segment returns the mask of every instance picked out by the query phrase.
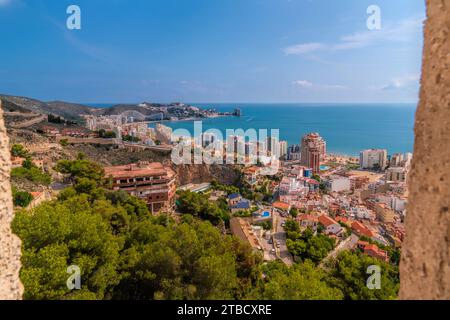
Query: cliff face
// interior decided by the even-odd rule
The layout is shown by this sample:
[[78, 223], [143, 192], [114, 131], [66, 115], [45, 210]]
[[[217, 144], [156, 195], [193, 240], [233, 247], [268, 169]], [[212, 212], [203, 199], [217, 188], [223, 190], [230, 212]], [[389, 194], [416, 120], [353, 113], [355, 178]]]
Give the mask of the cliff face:
[[3, 120], [3, 113], [0, 99], [0, 300], [16, 300], [22, 298], [23, 288], [19, 278], [21, 250], [21, 243], [18, 237], [12, 234], [10, 225], [14, 217], [10, 182], [10, 163], [9, 142]]
[[184, 165], [172, 166], [178, 175], [178, 180], [180, 185], [184, 185], [190, 183], [196, 183], [209, 182], [213, 180], [216, 180], [221, 183], [230, 185], [235, 183], [239, 177], [239, 172], [237, 171], [235, 166], [227, 165], [210, 165], [202, 164], [200, 165]]
[[416, 116], [414, 157], [408, 184], [409, 192], [409, 201], [407, 209], [406, 226], [406, 237], [402, 250], [402, 256], [400, 268], [401, 284], [400, 299], [450, 299], [450, 179], [450, 0], [427, 0], [427, 19], [426, 23], [420, 98], [420, 102]]

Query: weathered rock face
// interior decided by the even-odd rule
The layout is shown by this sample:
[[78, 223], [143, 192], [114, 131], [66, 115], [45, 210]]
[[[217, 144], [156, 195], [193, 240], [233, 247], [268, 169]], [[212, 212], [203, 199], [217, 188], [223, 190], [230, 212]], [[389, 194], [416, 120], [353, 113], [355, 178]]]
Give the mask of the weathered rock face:
[[190, 183], [196, 183], [209, 182], [213, 180], [216, 180], [221, 183], [225, 184], [230, 185], [235, 183], [239, 177], [239, 172], [237, 171], [235, 166], [229, 165], [210, 165], [203, 164], [199, 165], [172, 165], [178, 176], [178, 181], [180, 185], [184, 185]]
[[409, 201], [406, 220], [406, 238], [403, 245], [400, 269], [401, 282], [400, 299], [450, 299], [450, 214], [449, 210], [450, 202], [450, 0], [427, 0], [427, 19], [425, 27], [425, 37], [420, 98], [420, 104], [417, 112], [415, 130], [416, 136], [413, 162], [408, 185], [409, 189]]
[[3, 119], [3, 112], [1, 108], [1, 100], [0, 103], [0, 300], [11, 300], [22, 299], [23, 288], [19, 278], [21, 250], [21, 243], [18, 237], [12, 234], [10, 225], [14, 217], [10, 182], [10, 162], [9, 143]]

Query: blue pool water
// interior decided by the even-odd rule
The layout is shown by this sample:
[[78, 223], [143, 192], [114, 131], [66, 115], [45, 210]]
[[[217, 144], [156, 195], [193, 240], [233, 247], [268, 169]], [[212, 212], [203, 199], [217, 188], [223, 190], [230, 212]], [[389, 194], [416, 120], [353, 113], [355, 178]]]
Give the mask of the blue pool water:
[[270, 212], [266, 211], [264, 212], [263, 212], [261, 216], [265, 218], [268, 217], [270, 217]]

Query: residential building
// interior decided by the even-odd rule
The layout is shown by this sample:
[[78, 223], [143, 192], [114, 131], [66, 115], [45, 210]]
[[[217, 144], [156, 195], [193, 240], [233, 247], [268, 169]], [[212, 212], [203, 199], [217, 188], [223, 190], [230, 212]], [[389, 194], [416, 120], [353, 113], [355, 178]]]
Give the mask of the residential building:
[[217, 201], [221, 198], [225, 196], [227, 194], [223, 191], [217, 190], [213, 191], [210, 194], [209, 200], [212, 201]]
[[50, 191], [49, 190], [45, 190], [43, 191], [31, 192], [31, 194], [33, 198], [32, 200], [27, 207], [28, 210], [32, 209], [38, 206], [43, 202], [52, 200], [52, 195]]
[[301, 149], [299, 145], [290, 145], [287, 152], [287, 159], [292, 161], [296, 161], [300, 160], [301, 156]]
[[304, 228], [308, 228], [308, 227], [314, 230], [316, 230], [319, 222], [318, 217], [314, 215], [304, 214], [297, 216], [297, 221], [299, 222], [300, 226]]
[[293, 177], [290, 177], [284, 176], [279, 185], [279, 195], [281, 196], [295, 193], [299, 193], [304, 194], [306, 190], [302, 182], [302, 181], [299, 180]]
[[369, 149], [360, 152], [360, 165], [361, 169], [379, 169], [384, 170], [387, 166], [387, 150], [383, 149]]
[[342, 226], [340, 224], [330, 217], [325, 215], [323, 215], [318, 218], [318, 221], [321, 225], [325, 227], [325, 233], [328, 234], [332, 234], [338, 236], [342, 234], [343, 230]]
[[165, 144], [169, 144], [171, 143], [172, 135], [172, 130], [170, 127], [157, 123], [155, 127], [156, 140], [158, 140], [162, 143]]
[[163, 211], [171, 212], [174, 208], [176, 187], [176, 174], [171, 168], [160, 163], [139, 162], [135, 164], [107, 167], [105, 169], [105, 176], [112, 178], [112, 190], [122, 190], [145, 201], [153, 214]]
[[383, 202], [379, 201], [375, 198], [371, 198], [371, 199], [366, 200], [366, 203], [367, 207], [375, 212], [377, 219], [384, 223], [390, 223], [394, 222], [395, 214], [395, 212], [390, 208], [390, 204], [387, 204]]
[[256, 166], [250, 166], [252, 167], [245, 168], [243, 174], [244, 172], [244, 180], [249, 184], [252, 186], [256, 184], [257, 182], [258, 176], [260, 172], [260, 168]]
[[404, 155], [400, 153], [393, 154], [390, 160], [390, 166], [393, 167], [400, 167], [402, 164], [404, 160]]
[[235, 193], [228, 195], [228, 204], [229, 206], [233, 206], [235, 205], [242, 200], [242, 196], [239, 194]]
[[402, 196], [397, 196], [393, 195], [391, 198], [391, 200], [390, 205], [393, 210], [397, 212], [403, 212], [406, 208], [407, 201], [406, 197]]
[[352, 216], [358, 219], [374, 219], [375, 217], [375, 215], [369, 210], [364, 206], [360, 205], [358, 206], [354, 206], [350, 208], [349, 213]]
[[363, 253], [367, 255], [385, 262], [389, 262], [389, 258], [388, 255], [386, 251], [381, 249], [375, 244], [371, 244], [365, 241], [358, 241], [357, 243], [357, 247], [363, 251]]
[[266, 138], [266, 145], [267, 147], [268, 155], [275, 156], [278, 158], [281, 157], [280, 146], [281, 146], [280, 143], [279, 139], [276, 137], [270, 136]]
[[304, 186], [308, 188], [310, 192], [314, 192], [320, 189], [320, 184], [317, 180], [309, 178], [305, 178], [307, 179], [304, 179]]
[[406, 180], [407, 172], [406, 168], [402, 167], [391, 167], [386, 170], [386, 179], [387, 181], [400, 182], [405, 182]]
[[41, 130], [48, 136], [50, 136], [54, 137], [58, 135], [60, 135], [60, 130], [57, 128], [49, 126], [44, 126]]
[[302, 137], [301, 144], [301, 161], [302, 165], [306, 166], [313, 169], [313, 173], [317, 174], [320, 173], [320, 165], [321, 161], [324, 161], [326, 154], [326, 143], [324, 139], [317, 133], [311, 133]]
[[280, 157], [284, 157], [287, 156], [288, 150], [288, 142], [286, 141], [280, 141], [279, 143]]
[[370, 180], [368, 177], [364, 176], [358, 176], [354, 175], [349, 177], [350, 179], [350, 187], [352, 191], [363, 188], [366, 184], [368, 184]]
[[280, 211], [287, 213], [289, 213], [290, 209], [291, 209], [291, 205], [290, 204], [279, 201], [277, 201], [272, 204], [273, 208], [274, 208]]
[[253, 249], [258, 250], [262, 250], [263, 246], [260, 239], [256, 235], [252, 227], [247, 219], [241, 218], [232, 218], [230, 221], [230, 225], [231, 233], [244, 242], [248, 243]]
[[354, 221], [351, 226], [353, 232], [359, 236], [364, 236], [370, 238], [371, 238], [375, 237], [375, 233], [365, 226], [365, 225], [358, 221]]
[[230, 206], [229, 207], [231, 211], [233, 214], [236, 213], [240, 211], [245, 211], [250, 210], [251, 206], [251, 204], [249, 200], [245, 199], [241, 199], [241, 200]]
[[332, 192], [339, 192], [350, 191], [351, 187], [351, 182], [349, 178], [348, 177], [333, 175], [328, 178], [325, 183], [328, 190]]

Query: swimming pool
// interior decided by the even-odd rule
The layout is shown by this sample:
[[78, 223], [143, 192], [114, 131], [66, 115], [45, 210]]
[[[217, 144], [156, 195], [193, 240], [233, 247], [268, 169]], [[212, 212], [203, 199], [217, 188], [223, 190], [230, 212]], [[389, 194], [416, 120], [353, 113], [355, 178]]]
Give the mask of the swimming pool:
[[326, 171], [330, 169], [330, 167], [325, 165], [321, 165], [320, 168], [321, 171]]

